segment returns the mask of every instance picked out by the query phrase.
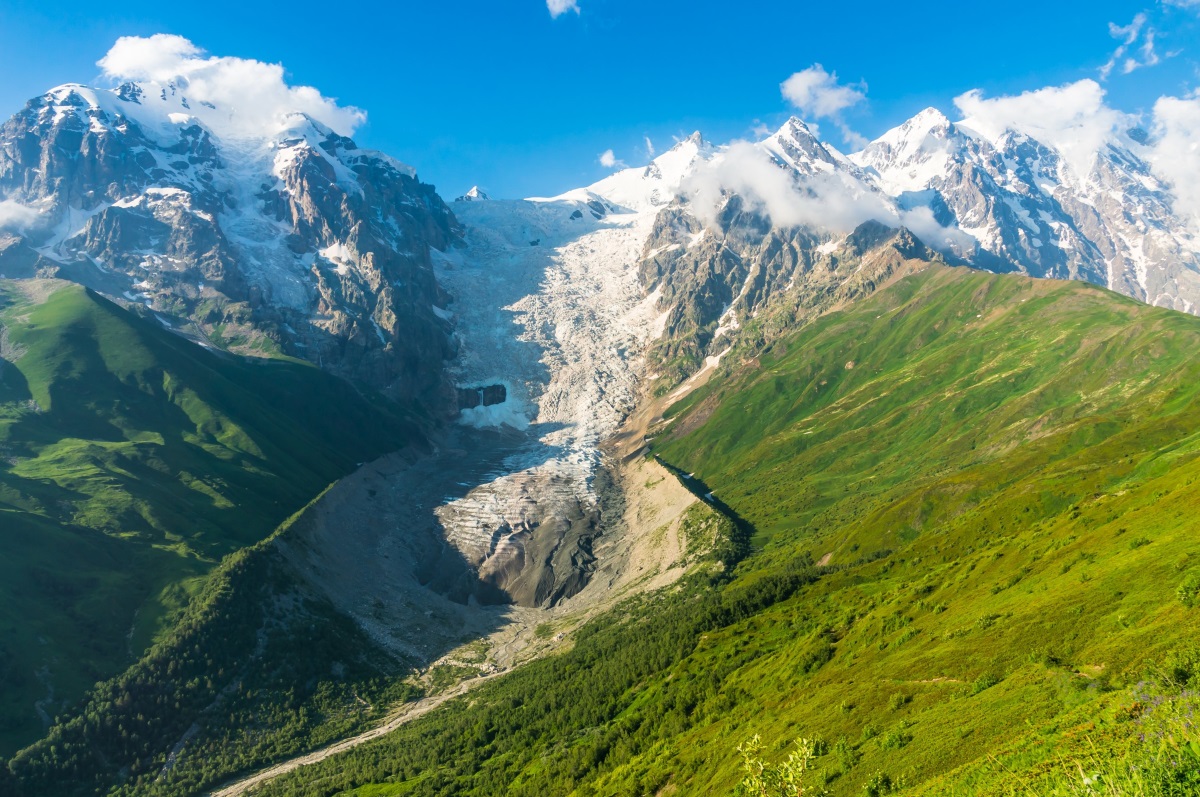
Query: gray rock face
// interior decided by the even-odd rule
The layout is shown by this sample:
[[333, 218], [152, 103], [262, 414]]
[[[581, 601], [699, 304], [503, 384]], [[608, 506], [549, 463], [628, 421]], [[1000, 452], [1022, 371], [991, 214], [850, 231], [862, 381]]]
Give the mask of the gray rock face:
[[221, 138], [194, 115], [183, 91], [173, 85], [127, 84], [111, 92], [68, 84], [32, 101], [0, 128], [0, 199], [36, 210], [37, 218], [0, 250], [0, 273], [53, 275], [82, 282], [119, 298], [148, 305], [165, 324], [243, 353], [277, 349], [402, 396], [426, 396], [440, 386], [442, 360], [453, 353], [448, 324], [433, 309], [446, 303], [432, 272], [430, 249], [444, 249], [458, 239], [458, 223], [431, 186], [420, 183], [411, 169], [380, 153], [364, 150], [306, 115], [294, 114], [275, 131], [253, 139]]
[[[638, 270], [645, 289], [656, 291], [666, 318], [664, 335], [653, 353], [654, 370], [678, 380], [741, 339], [763, 341], [789, 319], [796, 321], [864, 293], [925, 262], [946, 262], [1046, 278], [1086, 280], [1153, 304], [1195, 313], [1200, 307], [1200, 257], [1194, 233], [1173, 210], [1171, 194], [1150, 169], [1146, 135], [1136, 130], [1112, 135], [1099, 153], [1062, 152], [1025, 134], [1010, 131], [988, 137], [929, 108], [849, 157], [822, 143], [802, 121], [793, 118], [748, 151], [746, 145], [697, 150], [672, 183], [674, 201], [649, 203], [660, 208]], [[588, 190], [640, 208], [626, 197], [640, 185], [641, 170], [628, 169]], [[645, 169], [660, 172], [659, 161], [675, 159], [684, 142]], [[778, 169], [778, 178], [760, 168], [764, 160]]]
[[863, 223], [849, 235], [833, 237], [808, 227], [778, 228], [760, 213], [746, 209], [739, 197], [731, 196], [714, 229], [702, 230], [684, 205], [670, 207], [659, 214], [638, 273], [648, 290], [657, 290], [667, 314], [664, 334], [651, 353], [656, 368], [671, 384], [702, 366], [706, 356], [716, 356], [738, 341], [757, 347], [810, 318], [871, 293], [898, 277], [921, 270], [930, 263], [944, 263], [942, 256], [919, 241], [910, 231], [873, 221]]
[[1087, 280], [1152, 304], [1195, 313], [1200, 304], [1200, 260], [1185, 223], [1173, 213], [1171, 194], [1150, 169], [1145, 133], [1135, 130], [1113, 136], [1095, 156], [1067, 158], [1063, 153], [1025, 134], [1011, 131], [989, 138], [971, 129], [969, 121], [955, 125], [934, 109], [928, 109], [850, 157], [878, 187], [907, 208], [927, 207], [942, 224], [968, 233], [975, 243], [957, 251], [970, 262], [997, 271], [1014, 271], [1038, 277]]

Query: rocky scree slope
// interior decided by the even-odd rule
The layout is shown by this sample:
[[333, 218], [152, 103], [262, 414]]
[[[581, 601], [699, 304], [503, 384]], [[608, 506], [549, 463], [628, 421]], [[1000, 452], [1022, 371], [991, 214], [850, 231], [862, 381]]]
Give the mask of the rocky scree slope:
[[53, 276], [83, 283], [116, 298], [152, 307], [164, 326], [190, 332], [221, 347], [250, 353], [281, 351], [402, 396], [424, 396], [439, 387], [442, 360], [453, 352], [448, 327], [435, 308], [446, 302], [432, 274], [430, 250], [449, 246], [457, 237], [456, 219], [430, 186], [420, 183], [412, 169], [383, 154], [361, 148], [305, 114], [291, 114], [274, 129], [249, 134], [221, 124], [238, 110], [188, 102], [185, 84], [142, 82], [107, 90], [67, 84], [34, 99], [0, 128], [0, 201], [25, 209], [28, 220], [18, 232], [0, 233], [0, 274], [9, 277]]

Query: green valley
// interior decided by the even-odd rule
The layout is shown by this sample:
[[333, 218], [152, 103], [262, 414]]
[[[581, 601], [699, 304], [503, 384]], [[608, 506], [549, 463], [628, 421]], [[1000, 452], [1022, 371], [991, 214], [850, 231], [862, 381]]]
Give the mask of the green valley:
[[265, 539], [277, 525], [361, 461], [422, 441], [419, 420], [383, 398], [373, 396], [306, 363], [283, 359], [251, 360], [204, 349], [166, 329], [152, 314], [128, 311], [79, 286], [53, 281], [0, 282], [0, 680], [0, 753], [7, 755], [40, 736], [51, 717], [81, 697], [92, 684], [121, 672], [167, 630], [192, 596], [202, 593], [207, 575], [222, 557]]
[[536, 662], [383, 739], [282, 777], [261, 790], [266, 795], [713, 794], [732, 792], [743, 775], [737, 748], [758, 734], [770, 762], [784, 759], [795, 738], [814, 739], [811, 794], [1087, 794], [1092, 777], [1137, 784], [1119, 794], [1194, 794], [1200, 758], [1188, 721], [1200, 675], [1194, 595], [1200, 567], [1194, 482], [1200, 476], [1199, 321], [1078, 283], [1041, 281], [932, 266], [737, 361], [675, 408], [651, 448], [751, 526], [750, 541], [726, 522], [721, 566], [585, 625], [565, 654]]

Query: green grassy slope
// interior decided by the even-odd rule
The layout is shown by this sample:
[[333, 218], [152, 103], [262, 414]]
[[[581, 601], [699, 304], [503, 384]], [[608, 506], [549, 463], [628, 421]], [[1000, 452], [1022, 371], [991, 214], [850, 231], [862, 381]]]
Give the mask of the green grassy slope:
[[274, 543], [308, 520], [303, 509], [265, 540], [225, 557], [178, 619], [137, 662], [122, 673], [95, 686], [79, 708], [62, 716], [41, 740], [0, 765], [0, 779], [7, 775], [16, 780], [9, 792], [18, 797], [64, 797], [109, 794], [191, 795], [218, 785], [235, 773], [267, 765], [360, 730], [420, 691], [408, 678], [412, 665], [380, 651], [359, 628], [324, 599], [301, 586]]
[[1092, 286], [933, 268], [806, 327], [687, 400], [653, 446], [665, 461], [691, 472], [755, 529], [756, 550], [724, 579], [691, 581], [675, 592], [609, 615], [580, 632], [575, 649], [479, 689], [470, 699], [406, 727], [388, 738], [279, 780], [263, 794], [448, 795], [610, 795], [730, 793], [740, 778], [737, 745], [761, 733], [770, 760], [781, 759], [795, 736], [820, 739], [812, 784], [836, 794], [1088, 794], [1075, 764], [1148, 762], [1127, 794], [1189, 794], [1186, 778], [1200, 778], [1200, 744], [1183, 689], [1200, 687], [1199, 610], [1185, 605], [1189, 583], [1200, 585], [1200, 435], [1200, 319], [1143, 306]]
[[416, 440], [418, 427], [391, 407], [308, 365], [287, 361], [253, 361], [209, 352], [77, 286], [50, 282], [0, 282], [0, 673], [0, 755], [40, 736], [44, 725], [34, 706], [51, 716], [93, 684], [123, 669], [141, 654], [222, 556], [263, 539], [285, 518], [357, 463]]

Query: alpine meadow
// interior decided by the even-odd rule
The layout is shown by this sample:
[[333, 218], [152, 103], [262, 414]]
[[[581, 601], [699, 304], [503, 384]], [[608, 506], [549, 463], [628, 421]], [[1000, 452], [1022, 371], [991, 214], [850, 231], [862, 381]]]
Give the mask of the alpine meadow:
[[355, 8], [132, 4], [119, 13], [65, 0], [59, 25], [31, 6], [0, 10], [0, 250], [0, 797], [883, 797], [1186, 797], [1200, 794], [1200, 85], [1200, 8], [1186, 0], [933, 9], [872, 3], [855, 11], [802, 5], [565, 0]]

